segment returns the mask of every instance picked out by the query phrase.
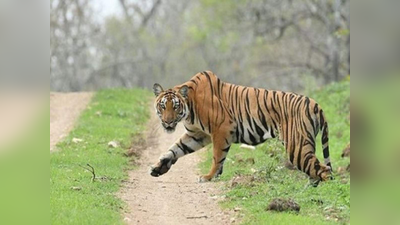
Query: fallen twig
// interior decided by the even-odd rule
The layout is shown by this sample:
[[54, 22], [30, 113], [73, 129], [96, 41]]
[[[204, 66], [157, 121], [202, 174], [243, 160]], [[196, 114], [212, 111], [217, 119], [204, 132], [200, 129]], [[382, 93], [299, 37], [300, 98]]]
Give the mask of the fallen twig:
[[92, 173], [92, 182], [94, 182], [96, 178], [96, 176], [94, 168], [88, 163], [86, 165], [92, 169], [87, 168], [83, 166], [79, 166], [81, 167], [88, 171]]
[[208, 218], [208, 216], [204, 215], [202, 216], [190, 216], [185, 218], [188, 219], [197, 219], [204, 218]]

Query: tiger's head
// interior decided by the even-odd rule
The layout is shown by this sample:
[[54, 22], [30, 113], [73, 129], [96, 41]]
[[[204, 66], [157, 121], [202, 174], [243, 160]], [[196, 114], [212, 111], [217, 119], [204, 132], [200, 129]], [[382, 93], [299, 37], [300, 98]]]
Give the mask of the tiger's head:
[[318, 186], [319, 182], [324, 181], [333, 180], [332, 172], [331, 167], [319, 162], [317, 159], [314, 163], [314, 170], [311, 170], [310, 173], [310, 180], [311, 184], [315, 187]]
[[159, 116], [162, 125], [167, 132], [170, 133], [174, 132], [176, 127], [177, 123], [184, 119], [188, 116], [188, 107], [186, 103], [186, 100], [188, 96], [188, 87], [185, 85], [179, 88], [169, 89], [165, 91], [163, 89], [158, 83], [154, 83], [153, 90], [156, 97], [154, 106], [157, 114]]

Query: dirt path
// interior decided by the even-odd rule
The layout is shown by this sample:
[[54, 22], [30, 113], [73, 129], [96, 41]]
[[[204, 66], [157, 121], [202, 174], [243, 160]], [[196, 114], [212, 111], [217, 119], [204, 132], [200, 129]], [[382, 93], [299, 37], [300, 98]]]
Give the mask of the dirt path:
[[50, 151], [53, 151], [55, 144], [61, 140], [73, 127], [74, 123], [78, 117], [81, 111], [86, 107], [90, 100], [93, 94], [91, 93], [82, 92], [78, 93], [50, 93]]
[[150, 122], [147, 137], [148, 146], [143, 151], [141, 158], [139, 162], [140, 167], [129, 173], [129, 180], [123, 184], [124, 186], [120, 194], [121, 198], [129, 205], [129, 211], [124, 214], [124, 221], [130, 224], [183, 224], [187, 225], [194, 224], [230, 224], [232, 216], [230, 212], [222, 211], [218, 205], [219, 198], [217, 188], [218, 183], [198, 183], [197, 179], [200, 174], [198, 170], [197, 165], [200, 160], [199, 152], [184, 157], [178, 160], [172, 167], [168, 173], [156, 178], [149, 175], [149, 166], [156, 162], [161, 154], [167, 151], [168, 147], [184, 133], [184, 129], [182, 125], [178, 125], [177, 130], [172, 134], [168, 134], [161, 128], [158, 120], [152, 112], [152, 118]]

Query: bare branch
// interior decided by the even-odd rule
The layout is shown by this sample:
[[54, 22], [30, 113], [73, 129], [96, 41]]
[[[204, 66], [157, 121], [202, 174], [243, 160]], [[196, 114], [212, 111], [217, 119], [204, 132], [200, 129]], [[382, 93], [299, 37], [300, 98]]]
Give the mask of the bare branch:
[[143, 18], [141, 26], [144, 27], [145, 27], [150, 19], [155, 13], [157, 9], [160, 5], [161, 4], [161, 0], [157, 0], [153, 5], [149, 13]]

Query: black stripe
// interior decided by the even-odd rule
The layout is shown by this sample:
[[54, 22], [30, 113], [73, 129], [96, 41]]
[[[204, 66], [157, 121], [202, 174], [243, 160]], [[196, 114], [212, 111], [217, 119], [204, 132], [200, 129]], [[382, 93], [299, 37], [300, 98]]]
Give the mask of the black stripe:
[[239, 142], [239, 128], [236, 128], [236, 142]]
[[301, 139], [299, 145], [300, 146], [298, 150], [297, 159], [297, 168], [300, 170], [302, 170], [301, 165], [301, 156], [303, 144], [304, 139], [301, 135]]
[[227, 141], [229, 140], [225, 138], [226, 144], [229, 145], [230, 145], [229, 141]]
[[266, 90], [265, 89], [264, 96], [264, 104], [268, 114], [271, 115], [270, 110], [269, 112], [268, 103], [267, 105], [268, 101], [268, 93], [270, 93]]
[[219, 164], [225, 161], [226, 157], [225, 157], [218, 162]]
[[203, 142], [203, 138], [197, 138], [193, 136], [187, 135], [188, 136], [198, 143], [200, 143], [201, 146]]
[[230, 148], [230, 146], [229, 146], [226, 148], [221, 150], [224, 152], [229, 152]]
[[254, 146], [255, 143], [256, 145], [257, 143], [256, 138], [254, 136], [247, 128], [247, 133], [248, 131], [250, 140]]
[[314, 157], [313, 156], [312, 152], [309, 152], [305, 154], [305, 159], [303, 163], [303, 171], [305, 171], [309, 163], [309, 160]]
[[264, 135], [264, 131], [257, 125], [254, 119], [253, 118], [253, 122], [255, 126], [256, 131], [259, 136], [260, 140], [262, 139]]
[[180, 141], [181, 146], [183, 147], [184, 151], [187, 151], [188, 153], [192, 153], [195, 151], [193, 149], [186, 145], [187, 144], [182, 143], [182, 141]]
[[173, 154], [175, 159], [176, 157], [176, 153], [172, 150], [170, 148], [169, 152], [170, 150]]
[[218, 93], [218, 97], [221, 98], [221, 90], [220, 83], [220, 79], [217, 79], [217, 83]]
[[328, 142], [329, 140], [326, 130], [327, 128], [327, 124], [324, 124], [324, 128], [322, 136], [322, 144], [324, 144]]
[[178, 144], [176, 144], [177, 147], [182, 150], [184, 154], [187, 154], [188, 153], [183, 147]]
[[318, 175], [319, 170], [320, 172], [321, 166], [319, 165], [319, 161], [318, 164], [317, 162], [315, 166], [314, 164], [315, 173]]
[[259, 100], [259, 92], [261, 91], [258, 91], [256, 95], [257, 95], [257, 101], [258, 113], [258, 117], [259, 117], [262, 124], [264, 128], [268, 131], [268, 128], [265, 116], [261, 109], [261, 108]]
[[193, 104], [191, 102], [189, 105], [190, 114], [190, 118], [191, 124], [194, 124], [195, 116], [193, 108]]
[[313, 129], [314, 136], [315, 136], [316, 130], [315, 126], [314, 121], [312, 118], [310, 114], [310, 100], [307, 96], [306, 98], [306, 115], [311, 124], [311, 125]]
[[204, 126], [199, 118], [199, 122], [201, 127], [203, 131], [205, 131]]
[[[290, 162], [294, 165], [294, 151], [289, 149], [289, 158]], [[289, 146], [286, 146], [286, 148], [289, 148]], [[294, 144], [293, 142], [292, 144]]]
[[186, 130], [192, 133], [196, 133], [195, 132], [191, 130], [185, 126], [184, 126]]
[[321, 129], [323, 129], [325, 123], [324, 118], [323, 112], [324, 111], [320, 110], [320, 119]]
[[214, 96], [214, 92], [212, 82], [209, 74], [205, 71], [204, 70], [203, 74], [206, 75], [207, 79], [208, 79], [211, 91], [211, 96]]
[[323, 156], [324, 158], [328, 158], [329, 156], [329, 146], [327, 146], [327, 147], [323, 149]]

